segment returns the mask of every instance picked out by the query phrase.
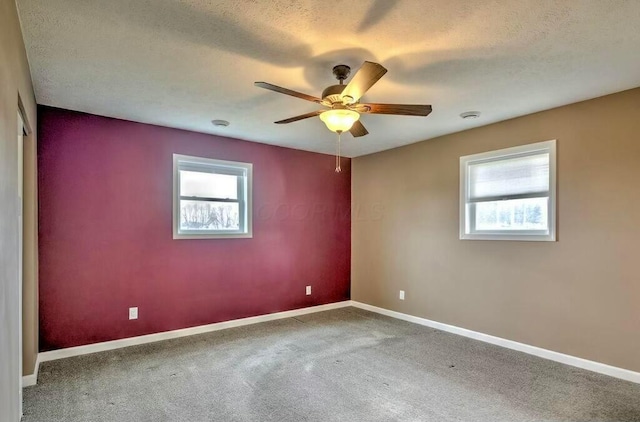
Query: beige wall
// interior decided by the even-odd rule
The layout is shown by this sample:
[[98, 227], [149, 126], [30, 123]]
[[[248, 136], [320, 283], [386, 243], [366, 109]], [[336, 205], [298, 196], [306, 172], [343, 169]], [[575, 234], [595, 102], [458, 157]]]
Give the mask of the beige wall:
[[[352, 296], [354, 300], [572, 355], [640, 372], [640, 219], [640, 89], [628, 91], [442, 137], [401, 148], [354, 159], [352, 163], [352, 198], [354, 209], [352, 230]], [[558, 242], [477, 241], [459, 240], [459, 156], [551, 139], [557, 139], [558, 157]], [[406, 301], [397, 300], [399, 289], [406, 290]], [[380, 214], [365, 212], [382, 206]]]
[[24, 218], [30, 224], [24, 246], [28, 252], [24, 263], [30, 267], [25, 274], [25, 282], [28, 286], [25, 296], [26, 331], [24, 335], [25, 345], [25, 367], [32, 372], [37, 348], [37, 284], [34, 260], [36, 256], [34, 215], [35, 211], [35, 140], [36, 106], [16, 8], [15, 0], [0, 0], [0, 421], [18, 421], [18, 381], [20, 370], [17, 366], [18, 338], [20, 319], [18, 311], [19, 286], [18, 282], [17, 219], [18, 208], [17, 175], [17, 123], [18, 103], [22, 103], [27, 124], [32, 131], [25, 141], [26, 146], [26, 181], [31, 190], [25, 193], [31, 208], [30, 215]]

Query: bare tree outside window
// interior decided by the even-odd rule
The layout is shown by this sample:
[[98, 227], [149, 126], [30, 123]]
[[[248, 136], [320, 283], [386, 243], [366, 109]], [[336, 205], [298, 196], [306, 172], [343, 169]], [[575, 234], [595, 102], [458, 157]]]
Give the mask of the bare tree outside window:
[[190, 201], [181, 201], [181, 221], [180, 226], [182, 230], [240, 230], [238, 204]]

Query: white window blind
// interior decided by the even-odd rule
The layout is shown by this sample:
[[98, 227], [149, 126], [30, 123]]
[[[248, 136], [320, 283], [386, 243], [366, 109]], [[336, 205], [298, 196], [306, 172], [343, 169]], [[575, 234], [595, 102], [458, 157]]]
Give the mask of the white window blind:
[[549, 190], [549, 153], [544, 153], [501, 159], [469, 164], [469, 200], [486, 200], [491, 199], [495, 200], [546, 194]]
[[237, 176], [222, 174], [183, 170], [180, 170], [180, 195], [190, 197], [207, 197], [214, 198], [237, 199], [238, 195]]

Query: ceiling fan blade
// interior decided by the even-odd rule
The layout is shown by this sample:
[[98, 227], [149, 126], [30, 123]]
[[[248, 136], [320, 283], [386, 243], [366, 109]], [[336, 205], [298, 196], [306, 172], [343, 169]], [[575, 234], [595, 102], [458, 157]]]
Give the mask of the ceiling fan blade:
[[353, 136], [354, 137], [359, 137], [367, 135], [369, 133], [360, 120], [357, 120], [353, 125], [349, 131]]
[[322, 111], [318, 110], [320, 111], [316, 111], [297, 116], [274, 122], [277, 124], [285, 124], [290, 123], [309, 118], [314, 117], [319, 115]]
[[270, 90], [276, 92], [295, 97], [320, 104], [322, 100], [320, 98], [281, 87], [269, 83], [263, 82], [254, 82], [255, 86]]
[[431, 112], [433, 108], [429, 105], [415, 105], [395, 104], [363, 103], [356, 106], [355, 110], [362, 113], [379, 114], [403, 115], [414, 116], [428, 116]]
[[341, 94], [343, 98], [350, 97], [347, 103], [352, 103], [357, 102], [388, 70], [381, 65], [376, 63], [365, 61], [361, 68], [356, 73]]

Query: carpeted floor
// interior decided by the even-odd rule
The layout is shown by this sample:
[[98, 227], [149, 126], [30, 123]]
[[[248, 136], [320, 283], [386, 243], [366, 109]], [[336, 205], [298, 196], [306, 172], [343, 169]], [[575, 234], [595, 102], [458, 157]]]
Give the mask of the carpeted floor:
[[49, 422], [234, 421], [493, 421], [640, 421], [640, 386], [476, 341], [352, 308], [336, 310], [157, 343], [45, 363], [41, 365], [38, 385], [25, 389], [24, 422]]

